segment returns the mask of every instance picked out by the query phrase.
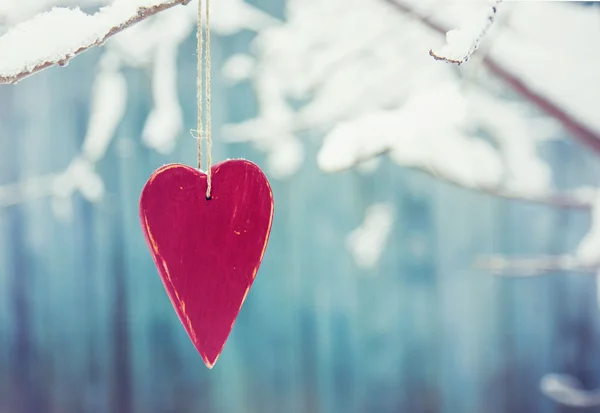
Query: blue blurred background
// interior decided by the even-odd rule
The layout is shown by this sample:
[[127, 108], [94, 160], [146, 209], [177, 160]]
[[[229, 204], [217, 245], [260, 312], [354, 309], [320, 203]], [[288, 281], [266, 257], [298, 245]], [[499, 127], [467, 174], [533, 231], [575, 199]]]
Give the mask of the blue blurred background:
[[[152, 412], [169, 413], [387, 413], [395, 412], [428, 413], [572, 412], [541, 394], [540, 379], [551, 372], [575, 375], [586, 389], [600, 387], [600, 317], [594, 276], [564, 273], [528, 278], [497, 277], [473, 265], [477, 258], [487, 254], [561, 254], [574, 248], [589, 227], [590, 215], [583, 210], [558, 208], [502, 199], [446, 184], [426, 174], [398, 167], [386, 158], [372, 174], [355, 170], [326, 175], [317, 167], [318, 135], [307, 132], [303, 137], [305, 160], [298, 172], [287, 179], [271, 179], [275, 198], [275, 215], [271, 239], [258, 276], [215, 369], [207, 371], [171, 307], [148, 252], [139, 226], [137, 203], [142, 186], [154, 169], [167, 162], [196, 163], [196, 142], [184, 130], [172, 152], [162, 155], [144, 145], [139, 138], [151, 107], [150, 78], [145, 70], [123, 68], [129, 97], [126, 112], [105, 155], [95, 166], [105, 185], [104, 197], [92, 203], [76, 192], [71, 196], [72, 210], [61, 217], [52, 198], [15, 184], [64, 170], [80, 151], [88, 123], [93, 82], [102, 51], [94, 50], [76, 58], [67, 68], [51, 68], [14, 86], [0, 86], [0, 186], [16, 200], [0, 206], [0, 413]], [[368, 269], [357, 266], [345, 243], [349, 233], [362, 224], [367, 208], [374, 203], [393, 205], [394, 224], [377, 265]], [[218, 71], [213, 72], [213, 128], [255, 115], [256, 101], [247, 85], [228, 86]], [[560, 187], [570, 187], [579, 176], [598, 169], [597, 158], [565, 139], [543, 146], [550, 164], [561, 171], [555, 180]], [[180, 47], [178, 89], [186, 126], [195, 125], [195, 38], [192, 34]], [[265, 166], [265, 154], [246, 143], [227, 143], [215, 131], [213, 159], [243, 157]], [[213, 67], [221, 67], [229, 56], [248, 46], [250, 34], [213, 38]], [[279, 0], [263, 1], [259, 5], [277, 16], [283, 13]], [[42, 179], [37, 186], [52, 185]]]

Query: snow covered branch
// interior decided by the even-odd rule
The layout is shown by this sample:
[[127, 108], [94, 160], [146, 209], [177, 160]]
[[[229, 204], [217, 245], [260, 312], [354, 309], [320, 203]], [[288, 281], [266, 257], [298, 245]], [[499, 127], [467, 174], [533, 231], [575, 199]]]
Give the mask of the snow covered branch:
[[373, 269], [379, 261], [387, 243], [393, 228], [395, 220], [395, 212], [393, 204], [383, 203], [370, 205], [365, 212], [365, 218], [361, 225], [351, 232], [346, 239], [346, 247], [351, 253], [357, 266], [364, 269]]
[[600, 389], [590, 390], [584, 390], [579, 380], [569, 375], [559, 374], [548, 374], [541, 379], [540, 388], [543, 394], [558, 403], [567, 406], [578, 408], [587, 408], [600, 406]]
[[460, 65], [468, 61], [474, 53], [479, 47], [482, 40], [488, 33], [494, 22], [497, 12], [497, 7], [504, 0], [494, 0], [494, 6], [490, 7], [486, 7], [485, 15], [480, 18], [469, 20], [468, 24], [463, 27], [446, 32], [446, 38], [447, 44], [437, 52], [431, 49], [429, 53], [436, 60], [446, 61], [446, 62]]
[[[458, 89], [455, 85], [435, 83], [429, 87], [421, 87], [410, 96], [401, 108], [361, 116], [349, 121], [341, 122], [326, 135], [317, 159], [319, 167], [325, 172], [334, 173], [353, 168], [382, 155], [388, 155], [397, 165], [419, 170], [447, 183], [499, 197], [549, 205], [556, 207], [590, 209], [595, 203], [595, 191], [584, 189], [558, 194], [552, 187], [551, 171], [537, 153], [537, 144], [549, 140], [554, 132], [553, 126], [536, 117], [528, 118], [526, 109], [522, 105], [496, 98], [476, 89], [465, 92]], [[494, 145], [469, 133], [476, 128], [486, 130], [498, 143]]]
[[57, 7], [48, 12], [21, 23], [11, 29], [0, 38], [0, 83], [15, 83], [31, 75], [54, 65], [64, 66], [75, 56], [93, 47], [103, 45], [108, 38], [155, 14], [175, 6], [188, 4], [191, 0], [116, 0], [112, 5], [101, 8], [96, 14], [88, 15], [79, 9], [61, 8]]

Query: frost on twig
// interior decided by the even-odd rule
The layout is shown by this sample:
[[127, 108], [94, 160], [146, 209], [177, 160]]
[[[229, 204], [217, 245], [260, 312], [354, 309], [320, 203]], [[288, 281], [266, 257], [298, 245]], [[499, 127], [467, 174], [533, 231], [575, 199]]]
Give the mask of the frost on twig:
[[28, 76], [54, 65], [64, 66], [75, 56], [95, 46], [100, 46], [111, 36], [155, 14], [179, 4], [187, 4], [191, 0], [116, 0], [112, 5], [101, 8], [96, 14], [89, 15], [77, 8], [73, 9], [56, 7], [46, 13], [38, 15], [12, 28], [0, 38], [0, 83], [15, 83]]
[[584, 390], [578, 380], [570, 375], [558, 374], [548, 374], [542, 378], [540, 385], [540, 390], [548, 397], [556, 402], [567, 406], [579, 408], [587, 408], [600, 406], [600, 389], [590, 390]]
[[472, 23], [458, 29], [452, 30], [446, 33], [446, 38], [447, 44], [438, 51], [430, 50], [429, 54], [436, 60], [446, 61], [447, 62], [460, 65], [468, 61], [479, 47], [483, 39], [488, 33], [494, 22], [497, 12], [497, 6], [504, 0], [494, 0], [495, 4], [491, 7], [487, 7], [485, 13], [485, 18], [474, 19]]

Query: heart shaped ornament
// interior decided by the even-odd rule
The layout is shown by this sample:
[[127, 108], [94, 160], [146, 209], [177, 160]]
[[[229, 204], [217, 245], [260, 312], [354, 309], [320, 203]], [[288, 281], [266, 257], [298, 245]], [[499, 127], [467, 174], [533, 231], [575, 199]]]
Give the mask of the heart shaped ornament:
[[272, 192], [266, 177], [259, 167], [247, 160], [228, 160], [212, 167], [212, 181], [211, 200], [206, 199], [207, 175], [187, 165], [175, 164], [165, 165], [154, 172], [143, 189], [140, 201], [140, 219], [147, 243], [169, 297], [186, 331], [208, 368], [212, 368], [221, 353], [245, 299], [254, 281], [268, 242], [274, 210]]

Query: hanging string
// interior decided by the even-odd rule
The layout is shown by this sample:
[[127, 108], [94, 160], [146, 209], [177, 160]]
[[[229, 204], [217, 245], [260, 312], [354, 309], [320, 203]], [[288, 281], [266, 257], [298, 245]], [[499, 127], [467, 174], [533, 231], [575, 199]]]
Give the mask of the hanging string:
[[198, 105], [197, 110], [197, 131], [192, 130], [192, 135], [195, 131], [197, 140], [197, 167], [200, 171], [202, 167], [202, 135], [203, 129], [202, 120], [203, 112], [202, 114], [203, 106], [202, 74], [203, 62], [203, 42], [202, 19], [202, 0], [198, 0], [197, 47], [197, 101]]
[[212, 128], [211, 119], [211, 45], [210, 22], [210, 0], [206, 0], [206, 38], [205, 59], [206, 63], [205, 82], [206, 106], [206, 130], [207, 156], [207, 189], [206, 198], [211, 199], [212, 179], [211, 167], [212, 165], [212, 145], [211, 126]]
[[[197, 51], [197, 69], [198, 73], [197, 84], [197, 98], [198, 102], [197, 123], [197, 138], [198, 142], [197, 149], [197, 165], [198, 169], [202, 169], [202, 144], [203, 136], [206, 136], [207, 146], [207, 163], [206, 167], [207, 181], [206, 199], [211, 199], [212, 181], [212, 174], [211, 170], [212, 164], [211, 108], [211, 60], [210, 27], [210, 0], [206, 0], [206, 24], [204, 30], [202, 22], [203, 12], [203, 0], [198, 0], [198, 19], [197, 38], [198, 42]], [[206, 107], [206, 130], [204, 130], [203, 123], [203, 97], [205, 97]], [[206, 46], [203, 57], [203, 45], [205, 39]], [[205, 66], [204, 79], [202, 78], [203, 66]], [[204, 92], [203, 89], [203, 79], [204, 81]]]

